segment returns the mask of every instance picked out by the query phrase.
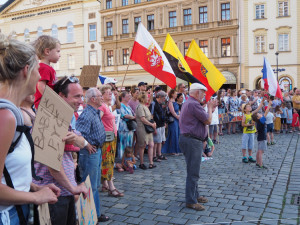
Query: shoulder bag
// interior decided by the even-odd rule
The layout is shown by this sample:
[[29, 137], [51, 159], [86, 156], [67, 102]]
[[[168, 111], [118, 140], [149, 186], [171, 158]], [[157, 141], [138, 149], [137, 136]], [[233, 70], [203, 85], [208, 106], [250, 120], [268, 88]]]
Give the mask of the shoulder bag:
[[[152, 126], [144, 124], [145, 130], [147, 133], [153, 133], [154, 132], [154, 128]], [[151, 123], [154, 123], [154, 120], [152, 119], [148, 121]], [[146, 116], [146, 112], [144, 108], [144, 110]]]

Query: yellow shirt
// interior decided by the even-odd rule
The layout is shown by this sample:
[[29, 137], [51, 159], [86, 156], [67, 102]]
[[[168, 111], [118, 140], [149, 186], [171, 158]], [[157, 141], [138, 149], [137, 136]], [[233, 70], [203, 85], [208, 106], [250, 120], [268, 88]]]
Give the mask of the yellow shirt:
[[[256, 131], [256, 127], [254, 126], [247, 126], [243, 128], [243, 133], [255, 133]], [[251, 124], [252, 122], [252, 113], [248, 114], [244, 114], [245, 116], [245, 124]]]
[[300, 108], [300, 104], [295, 103], [294, 101], [300, 101], [300, 95], [295, 95], [292, 97], [293, 107], [299, 110]]

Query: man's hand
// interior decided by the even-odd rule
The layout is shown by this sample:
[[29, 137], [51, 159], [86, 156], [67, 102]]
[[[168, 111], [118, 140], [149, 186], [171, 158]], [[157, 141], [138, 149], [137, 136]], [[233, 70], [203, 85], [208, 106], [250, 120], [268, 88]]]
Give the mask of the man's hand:
[[96, 146], [94, 146], [88, 143], [89, 144], [85, 147], [89, 152], [89, 154], [92, 154], [97, 152], [97, 150]]
[[75, 188], [74, 192], [73, 193], [74, 195], [82, 193], [84, 198], [86, 198], [88, 194], [88, 189], [86, 187], [84, 182], [80, 184], [76, 187]]
[[54, 194], [55, 192], [56, 197], [59, 197], [60, 195], [61, 189], [56, 186], [56, 185], [52, 183], [45, 186], [48, 187], [53, 191]]
[[66, 144], [74, 144], [75, 140], [76, 140], [77, 136], [74, 132], [70, 131], [68, 131], [67, 135], [61, 140], [64, 142], [66, 142]]
[[218, 103], [217, 99], [212, 99], [214, 100], [209, 100], [211, 101], [207, 102], [207, 108], [209, 108], [213, 109], [217, 107]]

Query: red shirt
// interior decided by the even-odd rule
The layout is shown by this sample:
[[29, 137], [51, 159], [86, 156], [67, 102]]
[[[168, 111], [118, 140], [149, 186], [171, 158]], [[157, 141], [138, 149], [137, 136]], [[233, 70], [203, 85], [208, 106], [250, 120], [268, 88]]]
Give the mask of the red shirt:
[[[55, 81], [56, 81], [56, 73], [54, 69], [49, 65], [42, 63], [38, 64], [40, 65], [39, 71], [41, 78], [39, 81], [46, 81], [46, 85], [47, 85], [52, 89], [53, 89]], [[35, 108], [37, 109], [41, 99], [42, 95], [39, 91], [36, 85], [35, 101], [34, 104], [35, 104]]]

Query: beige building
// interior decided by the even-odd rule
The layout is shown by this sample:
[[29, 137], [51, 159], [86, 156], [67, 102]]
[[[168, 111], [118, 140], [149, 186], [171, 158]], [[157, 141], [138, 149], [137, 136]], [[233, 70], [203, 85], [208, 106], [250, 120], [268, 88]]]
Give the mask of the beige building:
[[53, 66], [57, 73], [57, 77], [71, 74], [80, 75], [83, 65], [99, 65], [101, 61], [101, 47], [99, 43], [100, 31], [100, 18], [99, 14], [100, 4], [97, 0], [8, 0], [0, 9], [0, 31], [6, 34], [12, 34], [17, 40], [29, 42], [34, 41], [39, 35], [46, 34], [58, 38], [61, 43], [61, 57], [58, 63]]
[[[136, 84], [140, 81], [148, 82], [151, 86], [155, 78], [145, 71], [137, 64], [129, 60], [138, 24], [140, 21], [147, 28], [162, 48], [167, 34], [170, 33], [172, 37], [177, 44], [182, 53], [186, 52], [192, 39], [195, 39], [197, 43], [208, 57], [225, 76], [227, 81], [225, 86], [239, 87], [240, 80], [239, 45], [239, 25], [238, 0], [163, 0], [103, 0], [101, 3], [101, 31], [102, 59], [101, 63], [102, 67], [102, 75], [114, 77], [118, 80], [120, 86], [128, 67], [124, 86], [128, 86]], [[156, 84], [162, 83], [156, 80]]]
[[241, 64], [242, 70], [241, 82], [245, 84], [245, 87], [252, 89], [260, 87], [260, 80], [262, 76], [263, 60], [265, 56], [275, 71], [277, 77], [277, 59], [278, 61], [278, 77], [279, 83], [284, 90], [289, 90], [295, 87], [300, 87], [300, 80], [298, 75], [300, 71], [300, 25], [299, 21], [300, 9], [300, 2], [292, 0], [275, 0], [271, 2], [266, 0], [243, 0], [241, 3], [241, 15], [244, 15], [241, 19]]

